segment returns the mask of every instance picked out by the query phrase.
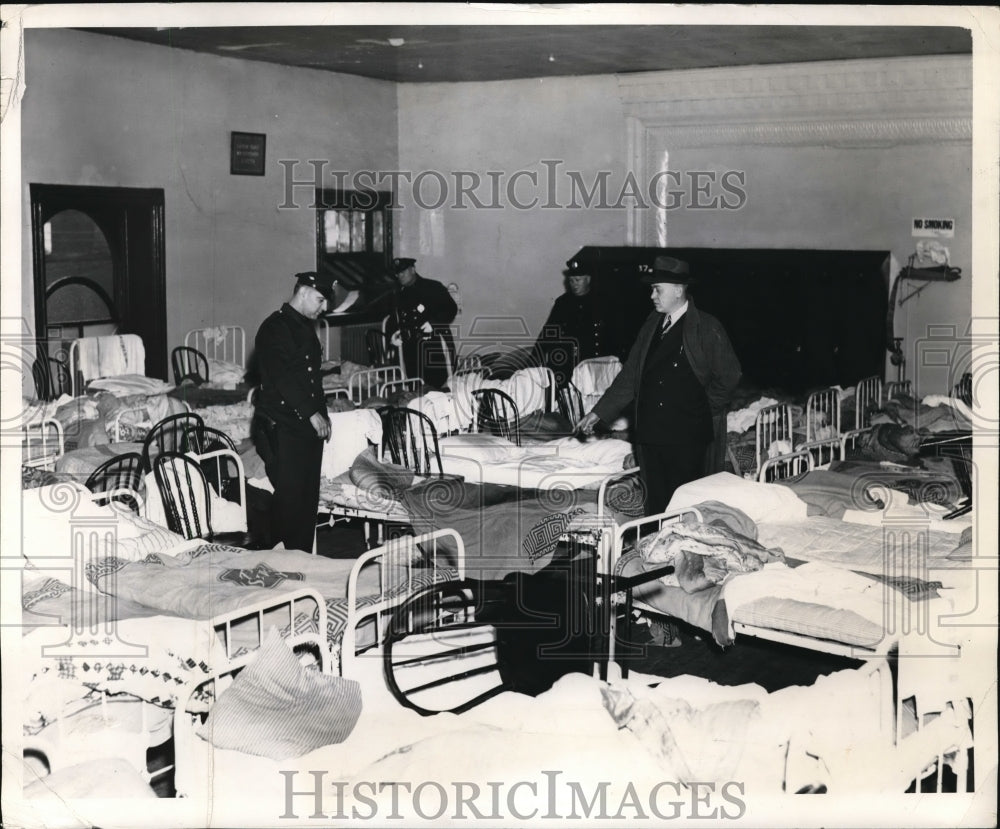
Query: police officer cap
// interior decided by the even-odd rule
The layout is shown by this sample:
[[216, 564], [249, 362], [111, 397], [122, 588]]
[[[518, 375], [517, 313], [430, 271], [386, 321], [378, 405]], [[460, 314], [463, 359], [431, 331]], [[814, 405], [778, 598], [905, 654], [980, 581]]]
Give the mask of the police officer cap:
[[412, 258], [395, 258], [393, 261], [393, 273], [398, 274], [415, 265], [416, 260]]
[[320, 292], [328, 301], [332, 301], [334, 294], [334, 290], [335, 280], [328, 274], [324, 274], [311, 271], [298, 273], [295, 276], [297, 284], [311, 287]]
[[575, 276], [587, 276], [592, 275], [591, 270], [577, 259], [572, 259], [567, 261], [564, 275], [568, 277]]
[[680, 284], [690, 284], [694, 281], [690, 273], [688, 263], [670, 256], [660, 255], [655, 258], [652, 268], [643, 273], [639, 280], [644, 284], [671, 283]]

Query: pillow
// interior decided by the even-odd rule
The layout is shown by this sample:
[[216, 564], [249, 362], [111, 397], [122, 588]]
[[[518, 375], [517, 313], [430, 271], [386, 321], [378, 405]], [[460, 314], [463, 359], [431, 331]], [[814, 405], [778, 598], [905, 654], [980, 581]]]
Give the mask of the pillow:
[[693, 506], [703, 501], [717, 500], [739, 509], [756, 523], [771, 521], [785, 522], [803, 520], [807, 517], [808, 507], [789, 487], [778, 484], [767, 484], [745, 480], [729, 473], [723, 472], [704, 477], [678, 487], [668, 505], [668, 509], [677, 509], [687, 506]]
[[297, 757], [321, 746], [342, 742], [350, 735], [361, 713], [362, 701], [359, 682], [305, 670], [277, 631], [271, 628], [254, 661], [238, 675], [212, 708], [200, 734], [217, 748], [232, 749], [277, 760]]

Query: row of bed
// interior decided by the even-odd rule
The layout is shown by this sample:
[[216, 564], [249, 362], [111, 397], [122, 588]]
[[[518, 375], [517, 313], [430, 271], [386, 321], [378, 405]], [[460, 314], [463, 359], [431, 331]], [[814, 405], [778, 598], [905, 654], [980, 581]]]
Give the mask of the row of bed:
[[[246, 550], [171, 530], [79, 483], [100, 462], [132, 443], [157, 419], [160, 396], [176, 415], [190, 409], [232, 437], [247, 485], [268, 487], [249, 441], [249, 388], [230, 389], [237, 401], [210, 404], [205, 385], [117, 397], [118, 409], [93, 430], [109, 442], [67, 451], [68, 436], [79, 436], [94, 392], [26, 417], [22, 621], [25, 784], [44, 809], [50, 795], [105, 797], [171, 792], [238, 823], [262, 803], [284, 805], [288, 779], [307, 789], [310, 770], [325, 769], [337, 780], [439, 780], [519, 780], [531, 769], [560, 768], [569, 780], [598, 783], [596, 769], [615, 769], [613, 792], [657, 781], [743, 781], [746, 797], [805, 791], [897, 793], [950, 773], [958, 790], [977, 788], [988, 768], [970, 768], [973, 713], [988, 693], [977, 673], [978, 643], [962, 620], [974, 611], [977, 585], [969, 481], [939, 447], [961, 446], [971, 432], [971, 408], [960, 396], [920, 403], [874, 379], [850, 389], [821, 390], [804, 400], [757, 399], [730, 415], [729, 471], [681, 487], [664, 515], [643, 518], [641, 490], [624, 432], [584, 442], [571, 435], [574, 406], [558, 411], [552, 373], [530, 369], [499, 382], [473, 364], [453, 378], [450, 393], [419, 393], [392, 369], [341, 365], [330, 404], [335, 436], [324, 458], [320, 525], [359, 519], [371, 525], [370, 550], [357, 560], [330, 559], [292, 550]], [[592, 612], [585, 673], [570, 673], [534, 698], [512, 692], [509, 672], [497, 655], [502, 625], [486, 611], [480, 587], [544, 572], [559, 560], [581, 562]], [[668, 680], [629, 672], [621, 656], [632, 639], [634, 612], [682, 621], [728, 649], [748, 635], [851, 658], [858, 667], [769, 695], [757, 685], [726, 687], [688, 676]], [[520, 430], [484, 430], [477, 391], [499, 388], [518, 405]], [[586, 411], [619, 368], [608, 358], [583, 367], [573, 385]], [[200, 351], [222, 343], [214, 360], [245, 358], [239, 332], [223, 326], [191, 338]], [[921, 458], [911, 432], [937, 447]], [[149, 748], [173, 744], [170, 761]], [[130, 506], [145, 505], [149, 492], [136, 492]]]

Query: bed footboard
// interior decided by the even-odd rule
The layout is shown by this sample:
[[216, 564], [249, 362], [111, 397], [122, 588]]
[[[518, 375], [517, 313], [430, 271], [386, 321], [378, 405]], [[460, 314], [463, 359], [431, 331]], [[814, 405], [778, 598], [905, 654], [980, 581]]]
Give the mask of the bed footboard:
[[[358, 675], [358, 661], [361, 657], [358, 634], [359, 627], [374, 621], [374, 645], [381, 648], [389, 616], [388, 612], [406, 601], [414, 592], [440, 580], [465, 579], [465, 548], [460, 536], [455, 530], [445, 529], [419, 535], [397, 538], [364, 554], [356, 561], [349, 578], [347, 592], [347, 619], [340, 650], [341, 676], [352, 678]], [[373, 595], [359, 596], [359, 583], [363, 570], [377, 567], [378, 591]]]
[[64, 454], [64, 433], [62, 425], [58, 420], [47, 418], [36, 422], [25, 424], [22, 428], [22, 465], [42, 469], [53, 470], [57, 459]]

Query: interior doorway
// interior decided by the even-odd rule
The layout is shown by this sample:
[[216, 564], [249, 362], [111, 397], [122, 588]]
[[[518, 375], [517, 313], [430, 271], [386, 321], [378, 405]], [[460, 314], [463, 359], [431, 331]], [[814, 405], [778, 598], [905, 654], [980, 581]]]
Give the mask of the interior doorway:
[[55, 357], [65, 356], [71, 342], [79, 337], [126, 333], [140, 335], [145, 346], [145, 375], [167, 380], [165, 273], [164, 192], [159, 189], [30, 184], [35, 313], [35, 329], [40, 351]]

